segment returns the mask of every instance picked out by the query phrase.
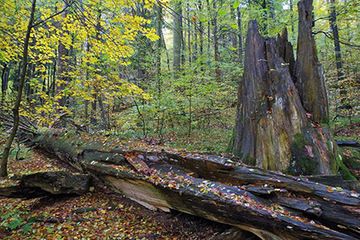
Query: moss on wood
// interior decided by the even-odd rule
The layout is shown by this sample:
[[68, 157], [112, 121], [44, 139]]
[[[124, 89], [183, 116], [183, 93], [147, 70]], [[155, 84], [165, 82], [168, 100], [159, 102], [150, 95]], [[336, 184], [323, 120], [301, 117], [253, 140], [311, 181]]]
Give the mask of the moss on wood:
[[306, 146], [310, 145], [307, 140], [303, 134], [296, 134], [295, 139], [292, 143], [290, 147], [291, 155], [292, 153], [292, 158], [290, 162], [290, 165], [287, 171], [285, 171], [286, 173], [294, 175], [312, 175], [317, 174], [318, 167], [319, 163], [317, 159], [306, 151]]

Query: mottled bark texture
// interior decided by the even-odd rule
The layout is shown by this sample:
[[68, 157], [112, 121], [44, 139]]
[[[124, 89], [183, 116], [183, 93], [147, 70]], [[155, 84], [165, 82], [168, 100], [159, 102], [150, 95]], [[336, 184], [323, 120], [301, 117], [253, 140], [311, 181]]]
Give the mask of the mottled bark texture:
[[303, 0], [298, 3], [299, 17], [297, 51], [297, 59], [295, 67], [296, 75], [296, 81], [300, 96], [305, 110], [312, 114], [311, 119], [318, 123], [327, 123], [329, 118], [328, 102], [322, 66], [318, 61], [315, 43], [312, 33], [312, 26], [313, 22], [312, 15], [312, 0]]
[[21, 176], [20, 182], [18, 185], [9, 187], [0, 187], [0, 197], [28, 198], [34, 198], [52, 195], [63, 195], [67, 194], [74, 195], [80, 195], [85, 193], [89, 190], [90, 180], [90, 176], [82, 174], [72, 174], [67, 172], [61, 171], [55, 172], [40, 172]]
[[238, 106], [233, 140], [230, 146], [233, 153], [241, 157], [245, 163], [272, 170], [278, 170], [297, 175], [308, 175], [319, 174], [326, 175], [337, 173], [341, 164], [341, 158], [338, 152], [337, 147], [326, 124], [328, 117], [328, 104], [324, 78], [316, 54], [315, 43], [311, 33], [311, 12], [312, 8], [311, 1], [299, 1], [299, 36], [297, 54], [297, 60], [295, 61], [291, 44], [287, 39], [287, 30], [283, 30], [282, 35], [275, 38], [264, 38], [258, 31], [256, 21], [250, 21], [248, 27], [243, 78], [239, 85], [238, 98]]
[[233, 226], [253, 233], [263, 240], [335, 239], [340, 240], [360, 239], [360, 201], [359, 194], [337, 187], [332, 187], [313, 182], [303, 178], [290, 176], [253, 167], [249, 167], [239, 163], [233, 164], [233, 160], [204, 154], [191, 154], [185, 151], [181, 152], [168, 152], [164, 150], [148, 152], [144, 151], [115, 149], [108, 145], [109, 149], [100, 141], [85, 142], [82, 138], [77, 139], [60, 131], [56, 132], [52, 130], [43, 132], [34, 139], [29, 139], [38, 148], [56, 156], [77, 169], [103, 181], [106, 186], [151, 209], [159, 209], [165, 211], [175, 210]]

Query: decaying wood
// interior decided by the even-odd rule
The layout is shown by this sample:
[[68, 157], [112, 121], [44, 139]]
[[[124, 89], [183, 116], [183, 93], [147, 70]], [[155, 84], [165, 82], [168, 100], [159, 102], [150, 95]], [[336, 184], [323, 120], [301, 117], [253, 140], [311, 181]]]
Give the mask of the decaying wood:
[[339, 140], [335, 142], [337, 143], [339, 147], [350, 147], [360, 149], [360, 143], [356, 141], [342, 141]]
[[61, 171], [55, 172], [42, 172], [25, 175], [22, 175], [19, 184], [15, 186], [5, 187], [0, 188], [0, 196], [4, 197], [27, 198], [33, 198], [52, 195], [76, 194], [80, 195], [87, 192], [89, 189], [90, 176], [81, 174], [71, 174], [67, 172]]
[[324, 77], [321, 70], [321, 65], [317, 59], [315, 44], [311, 29], [312, 19], [312, 1], [302, 1], [298, 2], [299, 16], [299, 34], [297, 48], [297, 57], [296, 62], [292, 46], [287, 37], [287, 32], [285, 28], [280, 36], [268, 38], [263, 37], [258, 30], [256, 21], [249, 22], [247, 35], [243, 77], [239, 84], [236, 120], [233, 140], [230, 145], [230, 150], [248, 164], [275, 171], [284, 171], [296, 175], [310, 175], [317, 174], [326, 175], [337, 174], [338, 167], [343, 165], [338, 163], [339, 155], [337, 147], [328, 125], [328, 105]]
[[151, 209], [159, 209], [166, 211], [172, 209], [230, 225], [253, 233], [263, 239], [360, 239], [360, 201], [359, 194], [337, 187], [330, 187], [301, 178], [252, 167], [232, 162], [232, 160], [213, 156], [198, 154], [190, 154], [185, 152], [171, 153], [164, 151], [157, 152], [112, 150], [108, 151], [92, 149], [83, 146], [81, 151], [73, 149], [62, 140], [62, 136], [57, 133], [51, 134], [45, 133], [47, 137], [39, 138], [36, 143], [40, 148], [57, 155], [61, 159], [82, 171], [90, 174], [102, 180], [106, 185]]

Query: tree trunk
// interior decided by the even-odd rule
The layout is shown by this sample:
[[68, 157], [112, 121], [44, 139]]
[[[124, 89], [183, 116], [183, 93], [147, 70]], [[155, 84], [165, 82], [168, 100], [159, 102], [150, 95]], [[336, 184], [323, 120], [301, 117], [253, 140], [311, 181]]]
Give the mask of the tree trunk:
[[219, 64], [220, 59], [219, 46], [219, 42], [218, 27], [216, 9], [216, 3], [214, 0], [213, 4], [213, 8], [215, 12], [215, 13], [212, 20], [213, 30], [214, 51], [214, 55], [215, 71], [215, 80], [219, 82], [221, 81], [221, 74]]
[[98, 101], [100, 110], [100, 114], [102, 125], [102, 129], [109, 130], [110, 128], [109, 123], [106, 117], [107, 113], [106, 115], [106, 110], [104, 106], [103, 99], [103, 94], [100, 94], [98, 97]]
[[347, 87], [342, 83], [341, 83], [344, 78], [343, 65], [342, 59], [341, 48], [339, 40], [339, 33], [336, 21], [336, 17], [337, 15], [336, 11], [335, 0], [330, 0], [330, 5], [331, 9], [330, 14], [330, 25], [332, 32], [334, 44], [335, 55], [336, 65], [338, 80], [338, 85], [340, 89], [340, 98], [342, 104], [345, 105], [347, 91], [345, 88]]
[[175, 72], [175, 77], [178, 76], [176, 72], [180, 71], [181, 59], [182, 39], [182, 30], [181, 26], [182, 21], [181, 16], [181, 2], [180, 0], [176, 0], [174, 9], [175, 13], [173, 21], [173, 69]]
[[[69, 63], [67, 59], [66, 58], [68, 57], [69, 53], [64, 44], [60, 41], [59, 42], [58, 49], [57, 70], [57, 77], [58, 79], [61, 83], [57, 85], [56, 90], [56, 94], [60, 94], [62, 95], [60, 99], [58, 101], [60, 106], [65, 106], [66, 102], [66, 97], [62, 92], [65, 88], [69, 79], [68, 78], [67, 76], [69, 67], [68, 68]], [[68, 11], [64, 11], [61, 15], [63, 19], [65, 19]], [[64, 4], [63, 8], [66, 9], [68, 4], [64, 2]], [[59, 25], [60, 29], [63, 29], [62, 25], [63, 21]], [[65, 29], [61, 31], [65, 32]]]
[[161, 62], [162, 44], [163, 39], [162, 41], [163, 36], [162, 31], [162, 7], [160, 4], [156, 5], [155, 4], [156, 16], [156, 34], [157, 34], [159, 38], [156, 43], [156, 51], [155, 66], [155, 70], [158, 81], [160, 81], [161, 67]]
[[[209, 22], [208, 20], [207, 33], [207, 56], [208, 60], [207, 61], [207, 65], [210, 65], [211, 63], [211, 49], [210, 51], [211, 45], [211, 17], [210, 18]], [[208, 15], [212, 17], [212, 13], [210, 4], [209, 0], [206, 0], [207, 10]]]
[[356, 239], [360, 237], [360, 195], [338, 187], [325, 186], [302, 178], [289, 176], [239, 164], [235, 164], [229, 159], [201, 154], [190, 154], [186, 152], [170, 153], [162, 150], [161, 152], [123, 151], [119, 149], [107, 149], [102, 143], [90, 142], [91, 146], [98, 144], [102, 150], [90, 149], [78, 138], [72, 138], [70, 134], [65, 135], [61, 132], [45, 132], [36, 138], [35, 144], [43, 150], [56, 155], [65, 162], [82, 171], [90, 174], [102, 180], [106, 185], [149, 208], [167, 211], [173, 209], [237, 227], [253, 233], [263, 239]]
[[338, 79], [340, 82], [343, 78], [343, 74], [344, 76], [343, 70], [343, 66], [341, 53], [341, 49], [339, 39], [339, 34], [337, 25], [336, 20], [336, 11], [335, 0], [330, 0], [331, 5], [330, 20], [330, 24], [333, 35], [334, 40], [335, 54], [337, 71]]
[[8, 139], [7, 139], [5, 147], [2, 156], [0, 164], [0, 177], [7, 177], [7, 168], [8, 158], [12, 143], [15, 137], [19, 124], [19, 118], [20, 120], [19, 112], [25, 80], [28, 61], [28, 50], [30, 38], [30, 35], [34, 19], [35, 8], [36, 4], [36, 0], [33, 0], [31, 10], [30, 17], [24, 42], [22, 67], [17, 96], [13, 110], [14, 118], [14, 122]]
[[[201, 71], [204, 71], [204, 23], [201, 21], [199, 21], [199, 34], [200, 42], [199, 51], [199, 55], [200, 61]], [[202, 1], [198, 1], [198, 6], [199, 12], [202, 12], [203, 10]]]
[[335, 142], [327, 125], [322, 123], [327, 122], [328, 112], [328, 105], [324, 79], [320, 70], [321, 66], [317, 59], [314, 39], [311, 35], [311, 12], [312, 6], [306, 1], [299, 1], [299, 37], [296, 64], [294, 59], [292, 46], [287, 39], [287, 32], [285, 28], [280, 38], [263, 38], [257, 30], [257, 23], [253, 21], [249, 22], [245, 56], [244, 75], [239, 87], [236, 123], [231, 149], [234, 154], [240, 156], [246, 163], [267, 169], [284, 171], [296, 175], [337, 174], [339, 167], [342, 174], [348, 178], [354, 179], [343, 165]]
[[188, 60], [190, 64], [188, 65], [191, 65], [192, 59], [192, 52], [191, 31], [190, 14], [190, 7], [189, 3], [187, 3], [186, 8], [187, 24], [187, 38], [188, 54]]
[[237, 7], [237, 19], [238, 33], [239, 49], [239, 62], [241, 66], [243, 62], [243, 45], [242, 28], [241, 13], [241, 9], [240, 7], [241, 6]]
[[299, 19], [298, 33], [297, 54], [297, 59], [295, 67], [296, 82], [305, 111], [311, 114], [311, 120], [317, 123], [328, 123], [329, 117], [328, 101], [325, 84], [322, 66], [318, 61], [316, 48], [314, 38], [312, 35], [312, 27], [313, 23], [312, 14], [312, 0], [310, 1], [301, 1], [298, 3]]
[[4, 105], [6, 94], [6, 92], [8, 88], [8, 82], [10, 69], [8, 65], [10, 65], [5, 63], [4, 63], [2, 72], [1, 77], [1, 99], [0, 103], [2, 108]]

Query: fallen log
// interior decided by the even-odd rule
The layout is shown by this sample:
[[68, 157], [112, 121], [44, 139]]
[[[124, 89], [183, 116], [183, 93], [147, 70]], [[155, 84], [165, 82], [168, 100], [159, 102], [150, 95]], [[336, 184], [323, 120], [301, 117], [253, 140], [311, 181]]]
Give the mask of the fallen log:
[[166, 211], [172, 209], [236, 227], [253, 233], [263, 239], [360, 239], [360, 199], [358, 193], [337, 187], [332, 187], [313, 182], [303, 178], [265, 170], [236, 163], [229, 159], [214, 156], [181, 152], [174, 153], [163, 151], [156, 151], [152, 152], [135, 150], [129, 151], [124, 151], [120, 149], [95, 149], [79, 142], [72, 143], [64, 133], [42, 133], [34, 142], [39, 148], [55, 155], [79, 170], [88, 173], [101, 180], [108, 186], [137, 202], [151, 209], [159, 209]]
[[345, 141], [337, 140], [336, 142], [339, 147], [351, 147], [355, 148], [360, 149], [360, 143], [359, 143], [356, 141]]
[[61, 171], [55, 172], [42, 172], [25, 175], [22, 175], [18, 184], [14, 186], [2, 187], [0, 189], [0, 197], [27, 198], [35, 198], [45, 196], [54, 195], [75, 194], [80, 195], [87, 192], [89, 189], [90, 176], [86, 175], [78, 174], [71, 174], [67, 172]]

